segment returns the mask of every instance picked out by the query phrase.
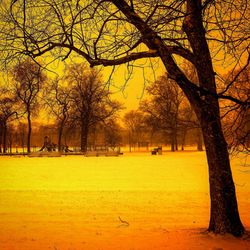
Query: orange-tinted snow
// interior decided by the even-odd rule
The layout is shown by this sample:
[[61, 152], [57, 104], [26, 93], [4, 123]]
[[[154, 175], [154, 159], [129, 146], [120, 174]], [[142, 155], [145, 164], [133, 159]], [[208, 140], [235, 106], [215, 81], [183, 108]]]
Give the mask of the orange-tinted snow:
[[[147, 250], [156, 249], [250, 249], [250, 242], [248, 238], [236, 239], [228, 235], [224, 236], [216, 236], [212, 234], [203, 233], [208, 225], [209, 213], [208, 174], [205, 153], [191, 152], [183, 152], [173, 153], [169, 152], [161, 156], [152, 156], [148, 153], [132, 154], [126, 154], [120, 157], [93, 157], [71, 156], [56, 158], [1, 157], [0, 163], [0, 250], [43, 250], [47, 249], [60, 250], [95, 250], [99, 249], [110, 250], [122, 249], [126, 250], [135, 249]], [[232, 166], [238, 197], [240, 213], [244, 225], [250, 229], [250, 177], [249, 166], [245, 164], [245, 159], [241, 157], [232, 161]]]

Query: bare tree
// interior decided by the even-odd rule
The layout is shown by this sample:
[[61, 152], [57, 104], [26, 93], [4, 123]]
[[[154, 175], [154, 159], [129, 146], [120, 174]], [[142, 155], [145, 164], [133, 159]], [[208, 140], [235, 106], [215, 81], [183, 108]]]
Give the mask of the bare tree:
[[[15, 104], [16, 104], [16, 99], [8, 89], [1, 87], [0, 90], [0, 153], [6, 153], [7, 145], [7, 137], [8, 133], [9, 123], [14, 120], [17, 119], [17, 112], [15, 108], [17, 108]], [[3, 147], [3, 152], [2, 150]]]
[[186, 97], [182, 102], [179, 109], [178, 120], [178, 131], [180, 138], [182, 151], [184, 148], [187, 134], [191, 131], [195, 132], [195, 137], [197, 145], [197, 150], [199, 151], [203, 151], [203, 147], [202, 146], [203, 142], [202, 133], [199, 123], [193, 109], [192, 108], [187, 102]]
[[122, 140], [120, 133], [121, 129], [120, 125], [117, 123], [115, 119], [109, 119], [106, 123], [105, 121], [105, 126], [104, 130], [105, 134], [105, 141], [106, 145], [112, 149], [113, 150], [118, 146], [119, 146]]
[[16, 65], [14, 67], [12, 72], [14, 84], [14, 90], [17, 96], [20, 101], [20, 106], [23, 107], [24, 111], [27, 115], [28, 128], [27, 139], [27, 152], [30, 153], [31, 151], [31, 145], [32, 123], [31, 118], [32, 114], [35, 115], [35, 111], [38, 110], [38, 106], [39, 104], [37, 100], [38, 94], [40, 90], [42, 83], [46, 80], [45, 76], [42, 72], [41, 67], [37, 64], [29, 59], [25, 59], [27, 60], [20, 62]]
[[144, 115], [141, 111], [137, 110], [131, 110], [124, 115], [123, 120], [123, 121], [128, 131], [129, 149], [131, 153], [131, 150], [132, 144], [135, 148], [135, 144], [137, 144], [139, 148], [139, 143], [142, 139], [143, 133], [145, 130], [145, 119]]
[[178, 150], [178, 143], [177, 136], [180, 125], [179, 121], [180, 107], [184, 99], [184, 94], [182, 91], [174, 81], [170, 79], [167, 75], [164, 75], [147, 88], [147, 91], [151, 98], [149, 101], [143, 102], [140, 106], [141, 110], [147, 113], [150, 117], [149, 119], [155, 124], [157, 124], [159, 130], [163, 130], [170, 138], [171, 142], [171, 150], [173, 151]]
[[65, 126], [69, 118], [70, 113], [69, 115], [71, 104], [71, 91], [69, 87], [70, 86], [65, 86], [59, 79], [55, 79], [52, 83], [49, 83], [47, 88], [44, 89], [43, 93], [44, 99], [46, 106], [48, 106], [50, 111], [51, 111], [52, 116], [54, 116], [56, 120], [57, 125], [58, 137], [58, 151], [61, 152], [62, 148], [62, 139], [64, 131]]
[[81, 130], [81, 151], [85, 152], [87, 151], [88, 139], [89, 132], [91, 127], [96, 124], [102, 122], [116, 114], [116, 112], [120, 110], [121, 106], [118, 102], [110, 99], [110, 92], [102, 81], [101, 77], [100, 72], [94, 69], [88, 69], [85, 64], [73, 64], [68, 67], [65, 78], [68, 82], [71, 90], [70, 98], [72, 103], [72, 110], [71, 114], [73, 115], [72, 119], [78, 122], [80, 126]]
[[[230, 1], [196, 0], [188, 0], [182, 1], [176, 0], [166, 1], [156, 0], [150, 1], [130, 0], [98, 0], [76, 1], [67, 0], [39, 1], [9, 1], [9, 9], [5, 7], [6, 1], [2, 1], [2, 22], [1, 35], [2, 39], [0, 45], [4, 63], [12, 61], [18, 54], [25, 54], [34, 58], [51, 52], [53, 56], [66, 59], [71, 53], [75, 53], [87, 60], [91, 66], [99, 65], [112, 66], [131, 62], [137, 59], [159, 57], [169, 75], [184, 92], [195, 112], [201, 126], [208, 160], [211, 204], [210, 222], [207, 230], [219, 233], [229, 233], [239, 236], [245, 232], [239, 216], [234, 184], [231, 172], [227, 145], [222, 131], [218, 99], [228, 99], [244, 106], [249, 106], [249, 100], [239, 100], [229, 95], [225, 91], [217, 92], [216, 81], [216, 73], [214, 69], [214, 62], [221, 57], [220, 51], [225, 51], [240, 62], [240, 56], [249, 49], [249, 6], [246, 0]], [[199, 80], [195, 83], [182, 71], [178, 60], [174, 60], [174, 55], [180, 58], [184, 58], [194, 65]], [[209, 47], [209, 41], [213, 46]]]

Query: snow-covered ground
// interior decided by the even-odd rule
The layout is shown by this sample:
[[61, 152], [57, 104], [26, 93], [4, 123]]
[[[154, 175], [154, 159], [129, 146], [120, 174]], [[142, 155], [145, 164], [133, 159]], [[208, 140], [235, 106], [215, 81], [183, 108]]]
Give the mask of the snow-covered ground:
[[[168, 152], [160, 156], [151, 156], [150, 153], [126, 154], [119, 157], [100, 157], [66, 156], [58, 158], [0, 157], [0, 250], [43, 250], [47, 249], [60, 250], [95, 250], [99, 249], [110, 250], [122, 249], [126, 250], [177, 249], [183, 250], [188, 249], [245, 249], [250, 249], [250, 238], [236, 239], [228, 235], [220, 236], [204, 233], [209, 221], [209, 193], [207, 164], [204, 152], [184, 152], [172, 153]], [[240, 212], [242, 220], [247, 229], [250, 230], [250, 167], [241, 154], [239, 158], [232, 159], [232, 168], [237, 191]]]

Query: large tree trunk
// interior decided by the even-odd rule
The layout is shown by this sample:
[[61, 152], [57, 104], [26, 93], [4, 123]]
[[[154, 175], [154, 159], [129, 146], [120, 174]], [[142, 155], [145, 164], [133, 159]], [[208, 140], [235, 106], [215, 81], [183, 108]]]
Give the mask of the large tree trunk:
[[206, 32], [203, 26], [202, 7], [201, 0], [187, 0], [187, 15], [184, 20], [183, 27], [195, 56], [196, 66], [199, 82], [199, 86], [209, 91], [207, 93], [196, 91], [196, 94], [187, 93], [196, 113], [202, 128], [203, 135], [209, 169], [210, 196], [211, 202], [210, 222], [208, 230], [217, 233], [230, 233], [234, 235], [239, 236], [245, 232], [239, 216], [234, 184], [231, 171], [229, 157], [227, 149], [227, 145], [222, 131], [220, 117], [218, 100], [216, 94], [215, 74], [209, 49], [206, 38]]
[[[208, 230], [213, 232], [222, 234], [226, 233], [230, 233], [236, 236], [240, 236], [245, 232], [239, 216], [234, 184], [231, 171], [229, 157], [227, 149], [227, 145], [225, 141], [221, 126], [218, 100], [211, 94], [207, 94], [201, 97], [190, 85], [188, 80], [176, 67], [172, 59], [163, 51], [163, 56], [161, 57], [166, 67], [170, 73], [172, 72], [177, 74], [176, 80], [179, 85], [183, 89], [195, 111], [201, 125], [203, 134], [204, 142], [206, 149], [209, 172], [210, 193], [211, 205], [210, 221]], [[203, 70], [208, 75], [207, 82], [202, 86], [207, 87], [211, 86], [210, 91], [214, 94], [215, 88], [214, 72]]]
[[230, 233], [236, 236], [240, 236], [245, 232], [239, 216], [234, 184], [231, 171], [228, 151], [227, 148], [227, 144], [224, 138], [221, 126], [220, 118], [218, 114], [210, 109], [205, 108], [201, 108], [201, 120], [200, 118], [206, 151], [209, 170], [210, 196], [211, 200], [209, 231], [222, 234], [226, 233]]
[[31, 116], [30, 111], [28, 111], [27, 119], [28, 121], [28, 127], [27, 142], [27, 153], [30, 153], [31, 151], [31, 144], [30, 146], [31, 142], [31, 135], [32, 131]]

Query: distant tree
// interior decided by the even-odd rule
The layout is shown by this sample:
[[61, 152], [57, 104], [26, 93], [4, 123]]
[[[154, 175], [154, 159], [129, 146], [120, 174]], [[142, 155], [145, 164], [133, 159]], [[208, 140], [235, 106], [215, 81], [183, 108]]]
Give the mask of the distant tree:
[[60, 152], [62, 149], [62, 141], [63, 133], [65, 132], [64, 129], [69, 118], [70, 107], [71, 103], [71, 91], [69, 87], [70, 86], [65, 85], [61, 80], [57, 79], [55, 79], [55, 80], [48, 84], [48, 86], [43, 90], [44, 100], [46, 105], [49, 109], [51, 111], [50, 114], [56, 119], [58, 135], [58, 151]]
[[20, 105], [23, 109], [25, 114], [27, 114], [28, 129], [27, 138], [27, 152], [30, 153], [31, 151], [31, 147], [30, 142], [31, 144], [32, 125], [31, 116], [36, 114], [35, 113], [38, 109], [39, 103], [37, 99], [40, 90], [42, 85], [46, 78], [40, 66], [34, 62], [30, 59], [26, 59], [25, 61], [22, 61], [15, 65], [12, 71], [13, 78], [14, 84], [14, 90], [17, 96], [20, 101]]
[[145, 131], [145, 117], [144, 113], [138, 110], [131, 110], [124, 115], [123, 120], [123, 121], [125, 125], [128, 130], [129, 148], [131, 152], [131, 148], [133, 144], [134, 147], [137, 143], [139, 147], [139, 143], [142, 139], [143, 134]]
[[14, 120], [17, 119], [17, 107], [15, 106], [16, 102], [16, 98], [12, 95], [11, 91], [1, 86], [0, 91], [0, 153], [6, 153], [7, 145], [7, 139], [9, 123]]
[[105, 143], [106, 145], [114, 150], [116, 146], [117, 147], [121, 143], [122, 139], [120, 134], [121, 128], [119, 124], [114, 120], [116, 119], [110, 119], [106, 122], [105, 123]]
[[24, 154], [25, 151], [24, 149], [25, 147], [26, 130], [26, 125], [24, 123], [20, 122], [19, 122], [16, 129], [17, 131], [17, 138], [16, 138], [19, 145], [20, 145]]
[[86, 153], [88, 142], [88, 137], [91, 127], [98, 123], [103, 122], [107, 119], [113, 116], [121, 109], [121, 105], [119, 102], [111, 100], [111, 92], [107, 88], [102, 82], [101, 74], [95, 69], [89, 69], [86, 65], [82, 63], [83, 64], [73, 64], [69, 66], [66, 72], [65, 79], [68, 83], [71, 90], [70, 96], [72, 104], [72, 110], [71, 114], [73, 115], [72, 119], [79, 123], [81, 131], [81, 151]]
[[148, 114], [149, 118], [148, 118], [151, 123], [153, 123], [154, 127], [160, 130], [164, 131], [164, 133], [170, 137], [171, 143], [171, 150], [173, 151], [178, 150], [178, 143], [177, 136], [181, 123], [179, 120], [180, 112], [181, 105], [184, 100], [184, 94], [181, 90], [175, 83], [174, 81], [170, 79], [167, 75], [161, 77], [150, 86], [147, 89], [148, 94], [150, 95], [150, 99], [143, 102], [140, 106], [141, 110]]

